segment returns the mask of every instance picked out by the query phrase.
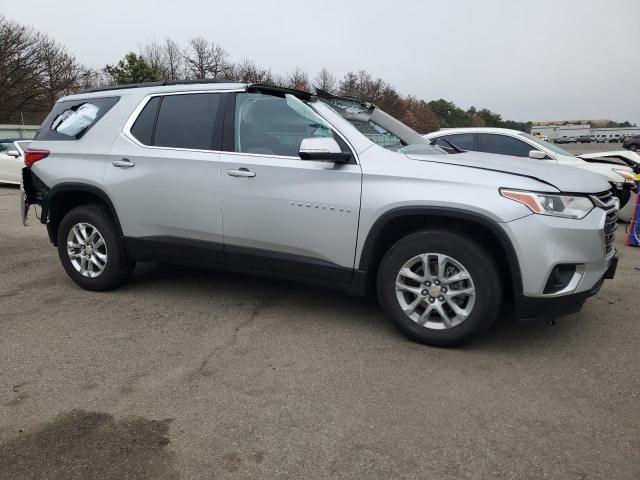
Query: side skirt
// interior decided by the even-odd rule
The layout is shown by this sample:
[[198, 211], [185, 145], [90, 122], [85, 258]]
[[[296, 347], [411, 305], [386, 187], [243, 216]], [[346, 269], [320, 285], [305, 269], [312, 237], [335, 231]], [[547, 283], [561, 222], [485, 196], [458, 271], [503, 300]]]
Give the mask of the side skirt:
[[127, 253], [131, 260], [141, 262], [163, 262], [203, 268], [210, 268], [238, 273], [262, 276], [315, 285], [326, 288], [342, 291], [355, 296], [365, 296], [367, 289], [367, 272], [343, 267], [327, 262], [307, 257], [243, 247], [228, 246], [218, 243], [172, 237], [156, 236], [158, 237], [124, 237]]

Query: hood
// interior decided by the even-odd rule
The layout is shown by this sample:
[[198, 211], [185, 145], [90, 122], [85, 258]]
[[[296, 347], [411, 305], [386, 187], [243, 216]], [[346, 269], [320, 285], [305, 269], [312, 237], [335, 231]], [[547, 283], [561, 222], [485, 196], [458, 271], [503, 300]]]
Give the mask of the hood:
[[578, 168], [558, 165], [554, 162], [502, 155], [498, 155], [478, 152], [465, 152], [463, 153], [433, 156], [429, 155], [407, 154], [408, 158], [415, 160], [435, 162], [494, 171], [532, 178], [555, 187], [562, 192], [583, 193], [597, 193], [605, 191], [611, 188], [606, 179], [601, 175], [595, 174]]

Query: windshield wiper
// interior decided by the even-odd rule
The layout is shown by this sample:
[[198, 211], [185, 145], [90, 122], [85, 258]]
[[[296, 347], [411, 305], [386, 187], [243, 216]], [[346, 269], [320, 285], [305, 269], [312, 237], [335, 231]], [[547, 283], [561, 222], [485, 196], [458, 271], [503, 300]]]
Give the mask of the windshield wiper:
[[[441, 137], [437, 139], [440, 140], [444, 142], [456, 153], [463, 153], [466, 151], [461, 149], [444, 138]], [[438, 146], [442, 147], [442, 145], [437, 145], [435, 139], [430, 139], [429, 143], [433, 146]]]

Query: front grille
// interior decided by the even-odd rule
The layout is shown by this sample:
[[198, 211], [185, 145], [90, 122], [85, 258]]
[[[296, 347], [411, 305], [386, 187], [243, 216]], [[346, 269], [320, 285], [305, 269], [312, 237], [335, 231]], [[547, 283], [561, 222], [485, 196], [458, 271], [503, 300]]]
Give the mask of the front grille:
[[601, 208], [607, 212], [604, 229], [604, 241], [605, 253], [608, 256], [614, 253], [615, 249], [614, 243], [618, 217], [619, 203], [617, 199], [610, 190], [598, 194], [592, 195], [592, 199], [597, 207]]

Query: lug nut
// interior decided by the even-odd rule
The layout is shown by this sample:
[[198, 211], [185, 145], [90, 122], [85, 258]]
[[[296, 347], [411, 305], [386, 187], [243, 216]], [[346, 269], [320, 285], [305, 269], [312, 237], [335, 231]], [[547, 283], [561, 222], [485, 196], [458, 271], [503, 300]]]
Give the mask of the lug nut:
[[431, 285], [431, 283], [427, 281], [426, 283], [425, 281], [425, 286], [428, 287], [432, 286]]
[[440, 284], [439, 280], [437, 280], [433, 283], [437, 286], [441, 285]]
[[442, 287], [441, 289], [442, 293], [446, 293], [447, 292], [447, 288], [446, 287]]
[[440, 301], [444, 301], [444, 297], [442, 295], [438, 297], [439, 302]]
[[422, 296], [427, 296], [428, 292], [426, 289], [424, 290], [422, 290], [421, 293]]
[[429, 297], [429, 303], [433, 303], [435, 302], [435, 298], [431, 297]]

